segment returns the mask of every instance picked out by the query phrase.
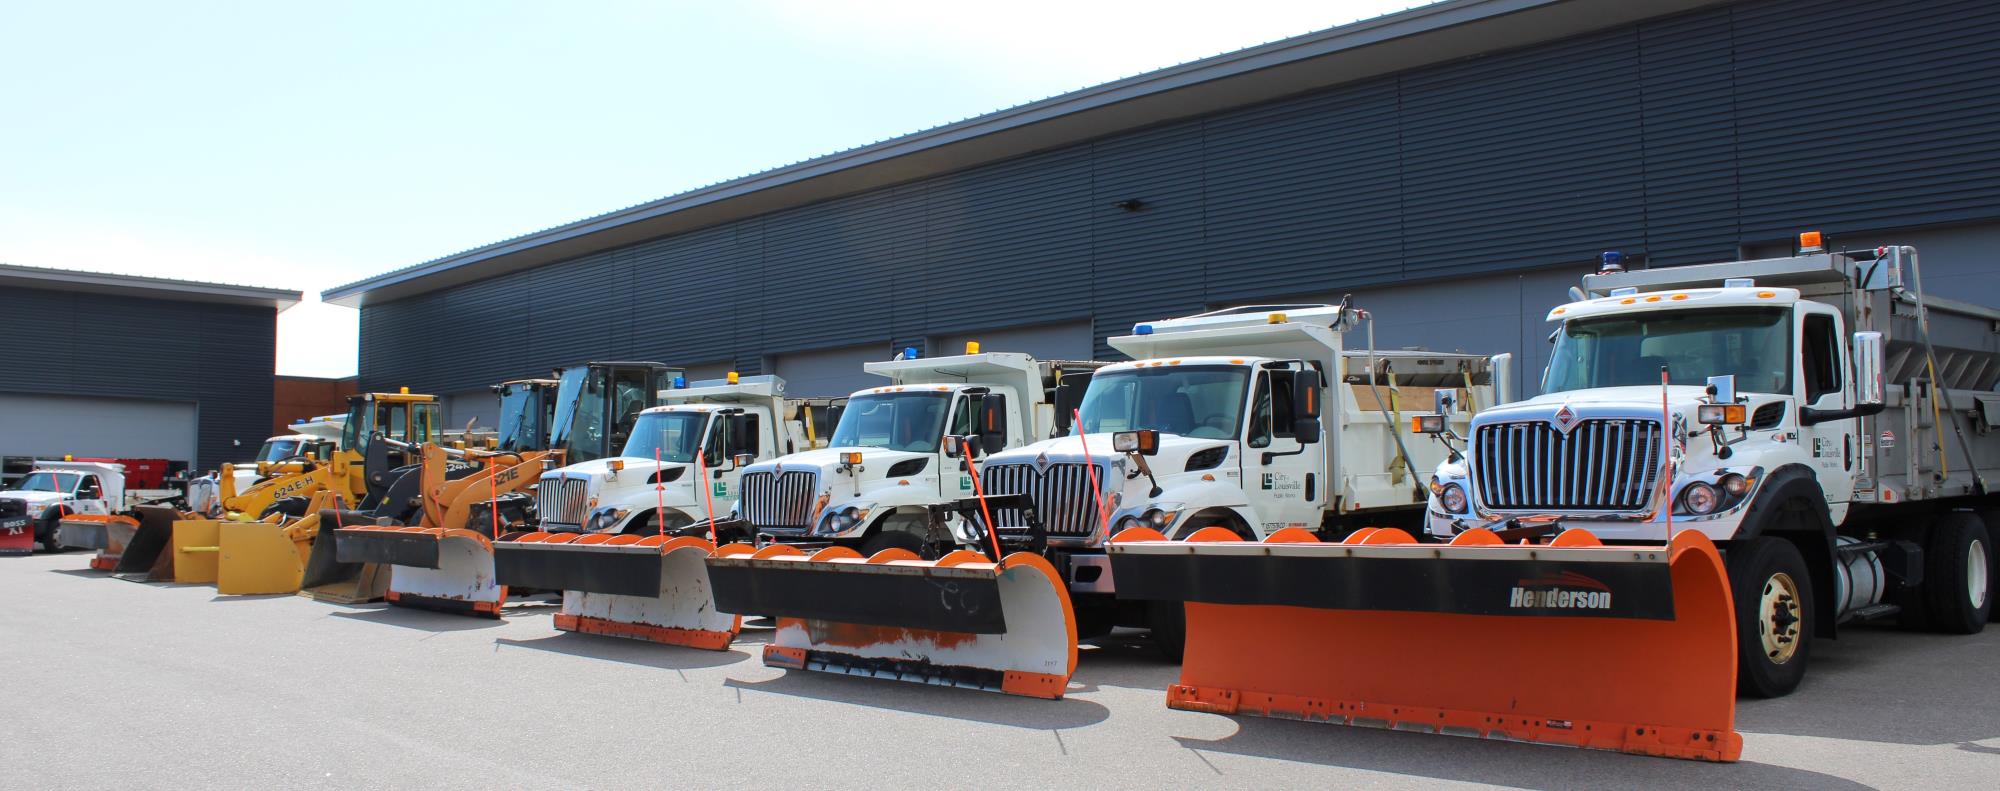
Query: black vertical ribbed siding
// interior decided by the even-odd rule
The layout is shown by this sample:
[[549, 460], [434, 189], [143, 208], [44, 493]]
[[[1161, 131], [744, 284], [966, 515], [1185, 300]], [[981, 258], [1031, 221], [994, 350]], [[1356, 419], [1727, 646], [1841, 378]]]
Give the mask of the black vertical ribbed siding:
[[[453, 391], [589, 357], [629, 355], [672, 362], [733, 360], [747, 374], [775, 354], [878, 343], [884, 354], [945, 333], [1090, 319], [1100, 341], [1139, 320], [1249, 301], [1582, 263], [1611, 248], [1662, 266], [1728, 258], [1743, 244], [1776, 242], [1805, 227], [1838, 234], [2000, 218], [2000, 4], [1984, 0], [1767, 0], [1737, 3], [1383, 77], [1117, 135], [709, 228], [363, 309], [362, 381]], [[465, 325], [511, 328], [510, 344], [443, 344]], [[1144, 202], [1136, 213], [1112, 205], [1131, 198]]]
[[197, 458], [176, 460], [210, 465], [242, 457], [237, 440], [253, 448], [266, 437], [272, 421], [276, 314], [274, 308], [24, 288], [0, 289], [0, 334], [8, 345], [7, 365], [0, 365], [0, 392], [34, 395], [112, 397], [197, 403]]

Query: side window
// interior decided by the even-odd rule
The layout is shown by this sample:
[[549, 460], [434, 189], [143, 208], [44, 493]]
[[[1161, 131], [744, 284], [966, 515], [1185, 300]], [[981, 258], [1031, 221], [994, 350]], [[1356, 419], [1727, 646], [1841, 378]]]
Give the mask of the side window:
[[1251, 447], [1266, 447], [1270, 445], [1273, 434], [1272, 430], [1273, 406], [1271, 379], [1269, 372], [1258, 372], [1254, 402], [1247, 435], [1247, 444]]
[[1811, 314], [1805, 317], [1801, 357], [1804, 372], [1807, 403], [1815, 402], [1826, 394], [1838, 392], [1842, 385], [1839, 367], [1839, 351], [1832, 317], [1822, 314]]
[[948, 425], [947, 434], [954, 436], [964, 436], [976, 433], [977, 429], [977, 422], [982, 396], [970, 395], [959, 400], [956, 408]]
[[747, 419], [743, 426], [744, 430], [742, 434], [732, 437], [731, 448], [731, 454], [746, 453], [755, 455], [759, 453], [762, 434], [760, 428], [760, 414], [753, 412], [748, 412], [743, 416]]
[[1274, 437], [1295, 438], [1294, 426], [1296, 413], [1293, 402], [1295, 371], [1270, 371], [1271, 429]]
[[97, 499], [102, 497], [102, 491], [97, 477], [93, 475], [88, 475], [83, 477], [79, 485], [77, 495], [79, 499]]

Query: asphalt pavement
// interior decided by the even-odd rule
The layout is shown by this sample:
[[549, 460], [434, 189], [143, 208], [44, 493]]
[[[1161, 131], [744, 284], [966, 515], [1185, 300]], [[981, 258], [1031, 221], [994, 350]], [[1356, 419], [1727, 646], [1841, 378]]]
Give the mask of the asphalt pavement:
[[[1436, 787], [1451, 784], [1562, 788], [1750, 787], [1754, 788], [1992, 788], [2000, 772], [2000, 627], [1966, 638], [1867, 627], [1816, 645], [1811, 678], [1793, 697], [1739, 703], [1743, 761], [1721, 765], [1544, 746], [1168, 710], [1162, 692], [1178, 675], [1140, 640], [1119, 636], [1086, 646], [1065, 699], [1055, 701], [767, 668], [758, 660], [766, 632], [750, 628], [724, 653], [554, 631], [551, 600], [515, 605], [498, 621], [371, 605], [333, 606], [293, 596], [221, 597], [211, 587], [130, 583], [87, 570], [88, 552], [0, 559], [0, 789], [137, 788], [530, 788], [733, 787], [898, 788]], [[1423, 660], [1424, 672], [1476, 674], [1498, 684], [1545, 669], [1487, 667], [1476, 657], [1440, 655]]]

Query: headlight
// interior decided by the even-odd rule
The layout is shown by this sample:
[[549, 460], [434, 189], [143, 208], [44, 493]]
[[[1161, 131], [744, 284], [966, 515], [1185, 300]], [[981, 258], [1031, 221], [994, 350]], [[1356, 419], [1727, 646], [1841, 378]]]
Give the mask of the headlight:
[[629, 510], [610, 507], [595, 509], [587, 519], [583, 528], [585, 532], [602, 532], [612, 529], [623, 520]]
[[821, 524], [820, 533], [828, 535], [836, 535], [848, 532], [864, 524], [870, 511], [870, 507], [847, 506], [825, 517]]
[[1114, 537], [1118, 533], [1127, 529], [1140, 526], [1140, 522], [1139, 517], [1129, 515], [1120, 518], [1115, 524], [1112, 533]]
[[1722, 500], [1716, 487], [1702, 482], [1694, 482], [1685, 487], [1680, 498], [1685, 511], [1697, 515], [1704, 515], [1714, 512]]
[[1467, 505], [1467, 498], [1464, 488], [1457, 483], [1448, 483], [1436, 490], [1439, 503], [1448, 513], [1455, 514], [1465, 513]]
[[1161, 503], [1158, 507], [1146, 510], [1139, 520], [1146, 526], [1164, 533], [1171, 527], [1185, 505], [1178, 503]]
[[1720, 487], [1732, 497], [1741, 497], [1750, 490], [1750, 480], [1741, 474], [1731, 473], [1722, 477], [1719, 482]]

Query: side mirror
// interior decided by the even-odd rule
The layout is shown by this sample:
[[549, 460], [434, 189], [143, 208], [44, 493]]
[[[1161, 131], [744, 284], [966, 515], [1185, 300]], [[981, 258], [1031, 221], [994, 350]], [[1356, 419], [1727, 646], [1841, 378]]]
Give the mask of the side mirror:
[[1436, 413], [1441, 416], [1448, 417], [1455, 412], [1457, 391], [1449, 388], [1434, 389], [1434, 400]]
[[1510, 352], [1489, 357], [1489, 378], [1492, 389], [1492, 400], [1495, 405], [1510, 403], [1514, 400], [1512, 376], [1513, 356]]
[[734, 465], [739, 468], [749, 466], [757, 461], [754, 453], [737, 453], [733, 458]]
[[964, 442], [974, 438], [946, 434], [942, 441], [944, 453], [947, 458], [963, 458]]
[[1321, 440], [1321, 424], [1317, 418], [1300, 417], [1294, 420], [1292, 431], [1297, 441], [1303, 444], [1315, 444]]
[[1707, 377], [1707, 388], [1714, 404], [1733, 404], [1737, 401], [1735, 376], [1732, 374]]
[[1884, 338], [1882, 332], [1865, 331], [1853, 333], [1852, 349], [1856, 406], [1878, 406], [1884, 404]]
[[[1310, 367], [1294, 372], [1292, 379], [1294, 414], [1302, 421], [1309, 419], [1315, 420], [1321, 416], [1321, 404], [1323, 384], [1320, 372]], [[1313, 434], [1317, 439], [1317, 430]]]
[[1148, 456], [1157, 454], [1159, 447], [1159, 431], [1150, 429], [1119, 432], [1113, 434], [1112, 443], [1114, 451], [1121, 453], [1135, 453]]
[[978, 418], [977, 442], [982, 454], [996, 453], [1005, 449], [1007, 444], [1007, 407], [1006, 398], [1003, 394], [989, 393], [981, 398], [980, 412]]

